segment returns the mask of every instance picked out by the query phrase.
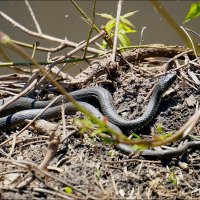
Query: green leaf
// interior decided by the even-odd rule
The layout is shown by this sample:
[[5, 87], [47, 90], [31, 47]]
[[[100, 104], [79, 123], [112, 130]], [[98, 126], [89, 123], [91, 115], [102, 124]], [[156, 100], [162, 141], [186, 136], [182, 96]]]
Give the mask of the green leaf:
[[101, 175], [101, 170], [100, 169], [96, 169], [95, 175], [96, 174], [97, 181], [100, 181]]
[[194, 4], [192, 4], [188, 13], [183, 23], [186, 23], [193, 19], [198, 18], [196, 17], [200, 16], [200, 2]]
[[108, 33], [110, 33], [113, 28], [115, 27], [116, 21], [117, 20], [114, 19], [110, 20], [106, 23], [105, 28]]
[[173, 132], [171, 131], [165, 134], [165, 136], [166, 138], [172, 136]]
[[126, 18], [131, 16], [138, 12], [140, 10], [138, 10], [131, 12], [127, 13], [120, 17], [122, 18]]
[[125, 33], [133, 33], [137, 31], [135, 30], [131, 30], [129, 31], [125, 31]]
[[113, 18], [113, 16], [106, 13], [95, 13], [98, 15], [105, 18], [110, 19], [112, 20]]
[[119, 30], [122, 29], [126, 29], [127, 26], [123, 23], [121, 21], [119, 25]]
[[121, 48], [121, 52], [122, 52], [126, 51], [122, 48], [124, 48], [120, 43], [119, 46], [120, 50]]
[[66, 193], [68, 194], [72, 194], [72, 188], [70, 187], [66, 187], [65, 190]]
[[124, 29], [120, 29], [118, 33], [119, 34], [123, 34], [121, 35], [126, 34], [126, 31]]
[[127, 31], [128, 30], [122, 29], [121, 30], [120, 28], [119, 33], [123, 34], [136, 32], [136, 31], [131, 29]]
[[120, 22], [119, 27], [119, 33], [122, 29], [123, 30], [127, 32], [134, 32], [136, 31], [132, 29], [124, 23], [122, 22]]
[[114, 158], [115, 154], [115, 151], [114, 150], [110, 150], [109, 152], [109, 156], [110, 158]]
[[124, 23], [130, 26], [135, 28], [135, 27], [129, 20], [121, 18], [120, 20]]
[[106, 49], [108, 44], [107, 43], [105, 40], [103, 40], [101, 46], [102, 48]]
[[178, 182], [176, 174], [173, 172], [169, 175], [168, 179], [171, 183], [172, 181], [172, 184], [176, 187], [178, 187]]
[[106, 132], [107, 132], [107, 128], [103, 127], [99, 128], [93, 131], [91, 135], [92, 136], [94, 137], [95, 136], [101, 133]]
[[129, 38], [124, 34], [118, 33], [118, 37], [123, 47], [126, 47], [131, 45]]
[[160, 123], [158, 123], [156, 127], [156, 131], [160, 134], [164, 134], [165, 133], [164, 130], [163, 125]]
[[106, 137], [108, 138], [103, 138], [103, 140], [102, 141], [107, 144], [113, 144], [113, 142], [112, 138]]
[[138, 151], [142, 151], [148, 148], [146, 147], [148, 146], [142, 145], [136, 145], [136, 144], [132, 146], [133, 150]]
[[138, 134], [134, 133], [132, 133], [132, 136], [140, 140], [142, 139]]
[[132, 29], [125, 24], [123, 22], [123, 26], [122, 26], [124, 30], [128, 31], [132, 31], [134, 29]]

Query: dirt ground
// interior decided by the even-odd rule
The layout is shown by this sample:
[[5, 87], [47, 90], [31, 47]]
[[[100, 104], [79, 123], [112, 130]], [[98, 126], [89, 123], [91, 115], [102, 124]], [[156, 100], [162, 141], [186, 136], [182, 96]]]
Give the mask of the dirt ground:
[[[193, 151], [189, 151], [179, 158], [173, 158], [169, 161], [151, 160], [147, 160], [139, 156], [128, 156], [115, 149], [112, 145], [103, 143], [98, 137], [90, 138], [87, 134], [81, 135], [74, 129], [73, 120], [74, 116], [67, 116], [66, 125], [66, 129], [67, 133], [72, 132], [71, 136], [59, 145], [57, 152], [50, 163], [47, 171], [40, 170], [30, 164], [24, 163], [6, 162], [0, 162], [0, 195], [1, 199], [200, 199], [200, 189], [199, 150]], [[162, 72], [162, 67], [147, 67], [145, 65], [137, 70], [125, 66], [120, 67], [118, 76], [113, 81], [109, 80], [104, 74], [89, 85], [98, 85], [107, 89], [112, 93], [117, 110], [124, 117], [130, 119], [136, 118], [142, 114], [147, 104], [146, 98], [151, 89], [158, 79], [155, 76]], [[158, 126], [163, 128], [164, 132], [172, 132], [177, 130], [194, 114], [197, 104], [200, 100], [199, 90], [188, 85], [182, 75], [178, 73], [178, 77], [163, 98], [156, 116], [146, 128], [136, 133], [149, 137], [149, 134], [158, 132]], [[29, 161], [37, 166], [42, 162], [47, 149], [48, 134], [39, 131], [28, 129], [19, 136], [12, 154], [7, 157], [3, 152], [9, 153], [12, 145], [12, 141], [6, 146], [1, 149], [1, 157], [21, 161]], [[200, 122], [185, 140], [200, 139]], [[1, 138], [1, 142], [15, 132], [13, 131], [7, 131]], [[180, 141], [173, 144], [169, 144], [170, 147], [176, 147], [182, 142]], [[200, 71], [195, 68], [195, 73], [199, 75]], [[151, 72], [146, 74], [145, 70]], [[21, 182], [25, 185], [20, 186]]]

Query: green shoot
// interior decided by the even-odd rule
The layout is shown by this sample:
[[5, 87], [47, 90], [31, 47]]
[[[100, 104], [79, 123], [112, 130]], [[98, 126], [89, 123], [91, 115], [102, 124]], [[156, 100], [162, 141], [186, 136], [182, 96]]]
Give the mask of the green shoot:
[[160, 123], [158, 123], [156, 127], [156, 132], [159, 134], [164, 135], [165, 133], [163, 125]]
[[109, 152], [109, 156], [110, 158], [114, 158], [115, 156], [115, 151], [114, 150], [110, 150]]
[[97, 164], [95, 174], [97, 180], [99, 183], [101, 176], [102, 172], [101, 171], [99, 164]]
[[172, 134], [171, 130], [170, 132], [165, 132], [163, 125], [160, 123], [158, 123], [156, 127], [156, 132], [164, 137], [163, 139], [171, 136]]
[[132, 136], [137, 139], [141, 140], [142, 139], [138, 134], [134, 133], [132, 133]]
[[69, 186], [65, 188], [65, 192], [68, 194], [72, 194], [73, 191], [71, 187], [70, 188]]
[[188, 13], [185, 18], [183, 23], [185, 23], [189, 22], [189, 21], [194, 19], [198, 17], [199, 15], [200, 17], [200, 2], [198, 2], [193, 4], [192, 4]]
[[[135, 27], [130, 21], [125, 18], [127, 18], [133, 15], [138, 12], [138, 10], [136, 11], [130, 12], [120, 17], [120, 21], [118, 34], [118, 38], [120, 42], [120, 47], [126, 47], [131, 46], [131, 44], [130, 40], [126, 34], [131, 33], [133, 33], [137, 31], [132, 28], [136, 28]], [[104, 13], [97, 13], [97, 15], [101, 16], [101, 17], [109, 19], [105, 26], [105, 29], [111, 38], [112, 37], [114, 36], [114, 29], [116, 25], [116, 19], [111, 15]], [[105, 40], [103, 40], [102, 45], [103, 48], [107, 48], [107, 44]]]
[[177, 189], [178, 186], [178, 180], [176, 174], [173, 172], [169, 175], [168, 179]]

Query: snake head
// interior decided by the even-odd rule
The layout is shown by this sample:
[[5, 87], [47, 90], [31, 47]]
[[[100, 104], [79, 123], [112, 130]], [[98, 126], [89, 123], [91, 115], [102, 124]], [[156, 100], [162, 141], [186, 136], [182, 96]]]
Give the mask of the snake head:
[[170, 73], [166, 75], [160, 79], [159, 84], [162, 89], [163, 92], [164, 90], [164, 92], [172, 85], [175, 80], [177, 76], [177, 73], [175, 72], [171, 72], [173, 73]]

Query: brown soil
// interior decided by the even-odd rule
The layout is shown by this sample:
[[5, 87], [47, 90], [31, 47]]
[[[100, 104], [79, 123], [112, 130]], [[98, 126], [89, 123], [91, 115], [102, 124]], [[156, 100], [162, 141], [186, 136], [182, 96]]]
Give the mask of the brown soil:
[[[171, 161], [147, 160], [141, 157], [129, 157], [114, 149], [113, 145], [103, 144], [98, 137], [91, 138], [85, 133], [81, 138], [79, 133], [77, 132], [59, 145], [57, 153], [48, 166], [55, 167], [47, 172], [52, 175], [52, 179], [29, 165], [23, 164], [23, 167], [15, 163], [7, 162], [0, 162], [0, 181], [1, 199], [88, 199], [187, 199], [200, 199], [199, 180], [199, 150], [188, 152], [179, 158], [173, 159]], [[152, 76], [141, 70], [137, 72], [132, 68], [124, 66], [119, 69], [117, 78], [110, 82], [105, 75], [101, 76], [89, 85], [99, 85], [108, 89], [113, 95], [114, 101], [117, 109], [122, 116], [130, 119], [139, 117], [143, 112], [147, 103], [145, 99], [154, 84], [159, 79], [154, 76], [162, 72], [162, 68], [154, 67], [144, 69], [152, 73]], [[161, 124], [165, 132], [178, 130], [189, 118], [194, 112], [196, 107], [196, 103], [200, 101], [199, 91], [186, 84], [184, 79], [179, 73], [179, 76], [163, 99], [158, 112], [153, 121], [143, 130], [136, 133], [147, 135], [151, 133], [156, 133], [158, 124]], [[30, 161], [38, 165], [42, 162], [47, 148], [46, 138], [41, 139], [29, 140], [34, 137], [48, 136], [43, 133], [29, 129], [19, 136], [17, 140], [23, 139], [23, 143], [17, 144], [16, 145], [10, 159], [26, 161]], [[200, 122], [190, 134], [189, 141], [193, 135], [198, 139], [200, 133], [199, 128]], [[67, 132], [72, 131], [74, 127], [69, 127], [72, 123], [73, 116], [67, 116]], [[32, 176], [32, 181], [25, 183], [23, 188], [18, 188], [19, 184]], [[67, 186], [72, 188], [71, 198], [65, 191]], [[8, 132], [1, 137], [1, 141], [8, 137], [12, 132]], [[2, 150], [9, 154], [10, 147], [4, 147]], [[178, 147], [180, 142], [168, 145]], [[7, 157], [1, 152], [2, 159]], [[64, 196], [57, 196], [56, 191]], [[60, 182], [54, 178], [59, 178], [63, 183]], [[46, 189], [41, 192], [38, 188]], [[54, 192], [50, 195], [48, 191]], [[200, 72], [196, 70], [197, 75]], [[30, 166], [25, 169], [24, 166]]]

